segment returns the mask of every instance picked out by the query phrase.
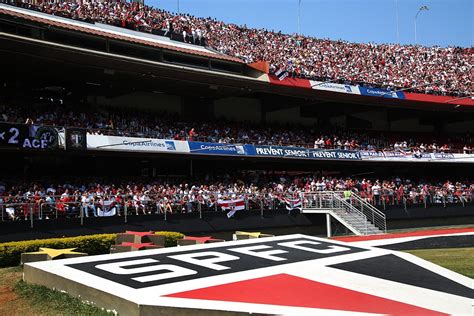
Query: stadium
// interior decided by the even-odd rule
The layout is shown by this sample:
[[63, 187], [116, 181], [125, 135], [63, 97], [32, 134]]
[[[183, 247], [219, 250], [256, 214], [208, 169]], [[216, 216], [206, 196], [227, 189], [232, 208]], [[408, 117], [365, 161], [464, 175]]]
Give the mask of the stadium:
[[34, 1], [0, 0], [0, 148], [2, 159], [0, 166], [0, 315], [32, 314], [207, 315], [275, 314], [300, 315], [333, 314], [472, 315], [472, 289], [474, 242], [474, 100], [472, 96], [472, 48], [389, 44], [368, 44], [337, 41], [238, 26], [214, 19], [170, 12], [138, 2]]

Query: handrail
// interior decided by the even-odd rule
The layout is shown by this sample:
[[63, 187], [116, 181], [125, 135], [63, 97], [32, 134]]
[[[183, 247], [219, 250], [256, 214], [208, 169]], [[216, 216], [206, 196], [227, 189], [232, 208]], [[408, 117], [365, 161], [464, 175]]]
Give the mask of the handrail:
[[[307, 197], [310, 196], [317, 197], [318, 195], [320, 200], [322, 196], [330, 196], [331, 199], [337, 199], [343, 205], [354, 213], [354, 212], [365, 219], [366, 224], [371, 223], [377, 228], [386, 233], [386, 216], [382, 212], [355, 193], [351, 191], [350, 197], [347, 201], [344, 195], [344, 191], [318, 191], [302, 194]], [[317, 204], [315, 208], [318, 208]], [[367, 232], [367, 226], [366, 229]]]
[[[39, 123], [33, 123], [33, 125], [56, 128], [57, 129], [70, 129], [83, 130], [91, 134], [113, 136], [151, 138], [173, 140], [173, 135], [166, 135], [158, 136], [157, 133], [153, 133], [152, 127], [145, 131], [120, 130], [117, 128], [91, 128], [78, 126], [60, 125], [51, 125]], [[233, 140], [231, 143], [236, 145], [241, 144], [277, 146], [298, 147], [310, 149], [314, 149], [314, 142], [284, 142], [272, 143], [268, 141], [262, 142], [257, 139], [250, 139], [244, 140]], [[370, 145], [374, 146], [376, 151], [406, 151], [411, 152], [413, 148], [409, 147], [404, 149], [395, 149], [390, 143], [390, 141], [383, 140], [376, 143], [370, 143]], [[355, 147], [349, 146], [349, 149], [345, 144], [337, 145], [333, 144], [329, 146], [325, 145], [318, 149], [327, 150], [332, 150], [336, 149], [345, 150], [368, 150], [368, 148], [361, 148], [360, 144]], [[209, 136], [202, 136], [198, 135], [191, 137], [187, 136], [180, 140], [187, 141], [197, 141], [215, 143], [219, 143], [219, 141], [209, 139]], [[446, 150], [438, 149], [443, 153], [463, 153], [463, 149], [460, 147], [456, 147], [457, 143], [454, 143], [453, 146]], [[15, 122], [1, 121], [0, 124], [31, 125], [29, 124]], [[426, 148], [425, 153], [434, 153], [435, 151], [427, 149]], [[363, 137], [365, 141], [371, 137]], [[326, 133], [324, 130], [322, 133]]]
[[[361, 211], [364, 212], [363, 208], [365, 207], [370, 210], [369, 216], [367, 217], [369, 220], [372, 219], [372, 223], [386, 233], [387, 226], [386, 228], [386, 217], [384, 213], [379, 210], [374, 206], [365, 200], [357, 194], [351, 191], [351, 205], [353, 197], [361, 206]], [[344, 191], [314, 191], [307, 194], [311, 194], [321, 192], [332, 192], [336, 195], [340, 197], [344, 195]]]
[[[255, 201], [263, 200], [265, 202], [274, 203], [271, 201], [281, 200], [285, 198], [296, 199], [295, 195], [287, 193], [277, 194], [270, 196], [264, 193], [256, 193], [250, 194], [243, 192], [234, 192], [235, 196], [239, 198], [243, 198]], [[447, 197], [439, 197], [439, 203], [435, 201], [435, 197], [430, 197], [429, 201], [411, 201], [411, 204], [417, 204], [427, 206], [427, 202], [431, 204], [465, 204], [474, 202], [474, 195], [460, 196], [453, 196]], [[183, 200], [189, 194], [181, 194], [177, 193], [171, 194], [156, 193], [152, 194], [148, 193], [139, 193], [138, 195], [142, 195], [146, 196], [151, 200], [159, 200], [167, 198], [172, 203]], [[99, 200], [107, 200], [119, 197], [126, 201], [132, 200], [134, 194], [97, 194], [90, 192], [87, 197], [93, 197]], [[25, 200], [25, 195], [0, 196], [0, 205], [15, 203], [37, 203], [33, 198], [28, 198], [23, 202], [16, 202], [17, 199]], [[352, 192], [352, 198], [360, 203], [362, 202], [376, 214], [381, 217], [385, 217], [385, 214], [369, 202], [364, 200], [361, 196], [356, 193]], [[207, 201], [215, 202], [217, 198], [218, 192], [207, 192], [206, 195], [210, 198], [204, 198], [202, 194], [194, 194], [197, 198], [190, 202], [199, 202], [203, 203]], [[300, 192], [299, 195], [316, 194], [320, 194], [324, 193], [329, 194], [333, 193], [344, 197], [344, 191], [312, 191], [310, 192]], [[390, 205], [404, 205], [408, 204], [408, 200], [404, 201], [404, 199], [400, 200], [400, 203], [394, 203], [398, 199], [393, 198], [391, 203], [386, 203], [383, 194], [381, 197], [381, 205], [389, 206]], [[84, 194], [82, 193], [72, 193], [67, 196], [72, 199], [74, 203], [82, 203], [81, 198]], [[43, 201], [49, 197], [54, 199], [53, 203], [57, 203], [61, 202], [62, 195], [52, 195], [48, 194], [40, 196]], [[10, 202], [5, 202], [5, 199], [12, 201]], [[400, 197], [406, 198], [404, 195]]]
[[[316, 192], [307, 193], [302, 195], [303, 201], [303, 205], [310, 209], [312, 208], [317, 209], [329, 209], [332, 215], [336, 217], [354, 232], [358, 232], [367, 235], [368, 233], [368, 222], [367, 216], [353, 205], [344, 199], [341, 195], [342, 191], [320, 191]], [[360, 227], [356, 227], [342, 214], [336, 211], [342, 209], [346, 211], [352, 216], [350, 216], [353, 220], [356, 219], [358, 223], [364, 225], [364, 232]], [[308, 205], [306, 199], [312, 199], [317, 201], [316, 205]]]
[[[360, 203], [362, 211], [363, 211], [363, 207], [367, 207], [372, 213], [372, 223], [379, 228], [385, 232], [386, 232], [386, 215], [371, 204], [366, 201], [364, 201], [364, 199], [358, 195], [352, 192], [351, 196], [351, 200], [354, 199], [358, 202]], [[375, 215], [377, 215], [377, 221]]]
[[343, 199], [337, 196], [336, 195], [336, 199], [337, 199], [344, 205], [351, 210], [352, 214], [354, 212], [363, 219], [365, 227], [365, 233], [367, 236], [368, 232], [368, 226], [367, 228], [368, 221], [367, 216], [361, 212], [351, 204], [346, 201]]

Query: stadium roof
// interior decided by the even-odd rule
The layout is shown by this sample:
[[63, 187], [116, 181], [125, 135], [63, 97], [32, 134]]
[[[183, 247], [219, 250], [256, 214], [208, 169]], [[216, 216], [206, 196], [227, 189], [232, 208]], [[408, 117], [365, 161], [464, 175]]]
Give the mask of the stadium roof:
[[189, 54], [228, 61], [243, 64], [243, 60], [213, 51], [204, 47], [173, 41], [166, 37], [149, 34], [96, 23], [88, 23], [65, 18], [51, 15], [44, 13], [10, 6], [0, 3], [0, 14], [7, 15], [47, 25], [85, 33], [102, 37], [134, 43]]

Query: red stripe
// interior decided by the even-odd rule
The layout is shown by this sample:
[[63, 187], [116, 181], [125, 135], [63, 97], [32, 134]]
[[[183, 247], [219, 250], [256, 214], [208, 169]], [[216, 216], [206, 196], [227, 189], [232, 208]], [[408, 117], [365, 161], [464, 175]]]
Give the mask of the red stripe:
[[409, 93], [405, 92], [405, 99], [410, 100], [420, 101], [427, 102], [442, 103], [447, 105], [451, 105], [453, 106], [458, 104], [468, 106], [474, 106], [474, 100], [468, 97], [464, 98], [452, 96], [440, 96], [428, 94], [413, 93]]
[[280, 274], [271, 276], [237, 282], [166, 295], [168, 297], [250, 303], [325, 309], [345, 311], [374, 313], [396, 315], [447, 315], [439, 312], [400, 302], [355, 291], [286, 274]]
[[222, 207], [229, 207], [230, 204], [234, 204], [235, 206], [236, 207], [241, 206], [245, 206], [245, 202], [242, 200], [238, 200], [240, 201], [228, 201], [220, 203], [218, 204]]
[[365, 241], [372, 240], [389, 239], [407, 237], [424, 236], [441, 235], [445, 235], [461, 233], [470, 232], [474, 232], [474, 226], [473, 228], [451, 229], [428, 230], [418, 231], [406, 233], [388, 234], [382, 235], [360, 236], [339, 237], [333, 238], [335, 240], [347, 242]]
[[279, 80], [276, 76], [272, 75], [269, 75], [270, 83], [277, 85], [294, 87], [301, 88], [311, 89], [311, 84], [309, 80], [305, 79], [294, 78], [288, 77], [283, 80]]

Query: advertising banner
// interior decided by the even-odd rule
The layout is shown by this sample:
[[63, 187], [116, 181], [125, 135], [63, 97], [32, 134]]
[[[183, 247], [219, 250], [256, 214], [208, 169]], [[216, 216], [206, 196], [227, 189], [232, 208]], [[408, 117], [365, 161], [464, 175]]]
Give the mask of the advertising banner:
[[395, 151], [361, 151], [360, 153], [362, 160], [373, 161], [401, 162], [438, 162], [461, 163], [474, 163], [474, 154], [446, 153], [418, 153]]
[[358, 86], [361, 95], [367, 96], [371, 96], [389, 98], [401, 99], [405, 99], [405, 97], [404, 93], [400, 91], [396, 92], [385, 89], [377, 88], [372, 88], [360, 86]]
[[20, 124], [0, 123], [0, 147], [5, 147], [36, 150], [41, 149], [57, 149], [64, 148], [64, 132], [61, 130], [54, 127], [46, 126], [32, 125]]
[[189, 149], [188, 142], [184, 141], [168, 140], [146, 138], [130, 137], [116, 136], [96, 135], [88, 133], [87, 136], [87, 150], [98, 150], [136, 152], [157, 152], [180, 153], [189, 153]]
[[218, 143], [196, 142], [191, 141], [187, 143], [191, 154], [200, 154], [223, 155], [254, 155], [254, 149], [253, 145], [239, 145]]
[[312, 89], [319, 90], [335, 92], [360, 95], [359, 87], [358, 86], [348, 85], [336, 83], [329, 82], [315, 81], [310, 81]]
[[277, 157], [284, 158], [301, 158], [310, 159], [333, 160], [361, 160], [361, 157], [359, 153], [355, 151], [339, 150], [308, 149], [296, 147], [269, 146], [255, 145], [255, 152], [257, 156]]

